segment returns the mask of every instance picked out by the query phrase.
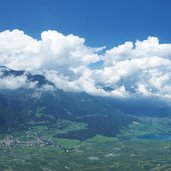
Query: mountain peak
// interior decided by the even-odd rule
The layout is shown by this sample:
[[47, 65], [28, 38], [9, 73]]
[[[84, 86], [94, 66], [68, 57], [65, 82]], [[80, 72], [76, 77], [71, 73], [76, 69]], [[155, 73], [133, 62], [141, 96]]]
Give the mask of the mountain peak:
[[37, 87], [41, 87], [45, 85], [49, 85], [54, 87], [54, 84], [46, 79], [44, 75], [40, 75], [36, 74], [36, 75], [31, 73], [24, 70], [14, 70], [9, 68], [5, 66], [0, 66], [0, 73], [1, 71], [0, 78], [2, 79], [6, 77], [22, 77], [22, 76], [26, 77], [27, 80], [26, 83], [35, 82], [37, 83]]
[[0, 72], [5, 71], [11, 71], [11, 69], [5, 66], [0, 66]]

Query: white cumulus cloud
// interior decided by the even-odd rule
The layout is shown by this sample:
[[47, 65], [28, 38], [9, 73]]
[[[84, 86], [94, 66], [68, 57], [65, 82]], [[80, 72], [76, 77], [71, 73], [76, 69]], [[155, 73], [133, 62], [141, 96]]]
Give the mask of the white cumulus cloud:
[[[37, 40], [20, 30], [13, 30], [11, 31], [7, 30], [0, 33], [0, 64], [16, 70], [26, 70], [35, 73], [43, 74], [48, 80], [54, 83], [56, 87], [67, 91], [84, 92], [95, 95], [110, 96], [135, 96], [139, 95], [150, 96], [157, 96], [171, 98], [171, 44], [160, 43], [158, 37], [148, 37], [145, 41], [128, 42], [113, 48], [105, 51], [103, 47], [97, 48], [86, 46], [85, 39], [74, 35], [64, 35], [56, 31], [45, 31], [41, 33], [41, 39]], [[6, 78], [0, 79], [0, 86], [8, 88], [10, 87], [17, 88], [24, 86], [26, 83], [25, 77], [8, 77]], [[95, 63], [101, 61], [103, 64], [96, 69], [91, 69], [88, 65], [96, 65]], [[103, 54], [98, 55], [100, 50], [103, 50]]]

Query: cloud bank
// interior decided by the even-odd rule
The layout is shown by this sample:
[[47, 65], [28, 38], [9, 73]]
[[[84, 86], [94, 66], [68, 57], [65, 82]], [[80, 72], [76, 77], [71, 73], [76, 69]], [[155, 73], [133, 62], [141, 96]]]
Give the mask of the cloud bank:
[[[37, 73], [42, 74], [57, 87], [66, 91], [84, 92], [95, 95], [108, 96], [120, 96], [124, 97], [135, 96], [158, 96], [164, 98], [171, 98], [171, 44], [160, 44], [160, 43], [157, 37], [148, 37], [145, 41], [128, 42], [108, 50], [104, 50], [104, 47], [93, 48], [86, 45], [85, 39], [74, 35], [64, 35], [56, 31], [45, 31], [41, 33], [41, 39], [37, 40], [27, 35], [22, 30], [13, 30], [11, 31], [7, 30], [0, 33], [0, 65], [8, 67], [17, 70], [26, 70], [32, 73]], [[9, 87], [18, 88], [26, 85], [26, 81], [24, 75], [16, 78], [12, 77], [0, 79], [0, 87], [11, 88]], [[101, 62], [101, 67], [96, 67], [96, 63]]]

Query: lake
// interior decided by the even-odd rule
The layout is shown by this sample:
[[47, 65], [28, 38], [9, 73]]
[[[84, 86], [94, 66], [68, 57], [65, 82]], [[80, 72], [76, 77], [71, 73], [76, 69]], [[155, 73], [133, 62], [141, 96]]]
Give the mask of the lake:
[[171, 135], [167, 134], [144, 134], [146, 135], [137, 136], [136, 139], [141, 139], [144, 140], [142, 139], [147, 140], [162, 140], [171, 141]]

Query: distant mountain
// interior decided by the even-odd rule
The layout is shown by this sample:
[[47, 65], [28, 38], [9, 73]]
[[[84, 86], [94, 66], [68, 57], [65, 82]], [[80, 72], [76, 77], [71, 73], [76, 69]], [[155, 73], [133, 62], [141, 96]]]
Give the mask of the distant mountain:
[[9, 76], [21, 76], [25, 74], [27, 72], [23, 70], [17, 71], [16, 71], [4, 66], [0, 66], [0, 71], [2, 75], [1, 74], [1, 78]]
[[0, 80], [2, 77], [2, 79], [6, 77], [12, 76], [14, 77], [21, 76], [25, 76], [27, 77], [27, 81], [28, 83], [31, 82], [37, 82], [37, 86], [40, 87], [44, 85], [50, 85], [54, 86], [54, 84], [46, 79], [43, 75], [33, 75], [29, 72], [22, 70], [18, 70], [20, 71], [13, 70], [9, 68], [4, 66], [0, 66]]
[[[65, 92], [56, 88], [52, 91], [46, 91], [38, 88], [42, 86], [47, 84], [53, 86], [53, 83], [49, 81], [42, 75], [34, 75], [26, 71], [16, 71], [3, 66], [0, 69], [0, 79], [11, 76], [20, 76], [24, 75], [27, 77], [27, 81], [35, 82], [36, 80], [38, 87], [33, 89], [21, 88], [13, 90], [7, 89], [0, 89], [0, 129], [4, 130], [13, 129], [17, 129], [18, 125], [26, 126], [29, 121], [45, 121], [49, 120], [52, 122], [59, 119], [64, 119], [88, 123], [89, 127], [90, 127], [98, 133], [103, 130], [102, 127], [106, 127], [107, 129], [118, 128], [122, 127], [127, 125], [137, 118], [136, 116], [144, 115], [157, 116], [165, 116], [171, 114], [171, 107], [166, 103], [160, 99], [152, 98], [131, 99], [117, 98], [94, 96], [83, 93], [69, 92]], [[108, 131], [104, 133], [100, 132], [105, 135], [108, 134], [112, 136], [117, 133]], [[37, 113], [44, 113], [40, 118], [36, 116]], [[94, 124], [96, 119], [97, 125]]]

